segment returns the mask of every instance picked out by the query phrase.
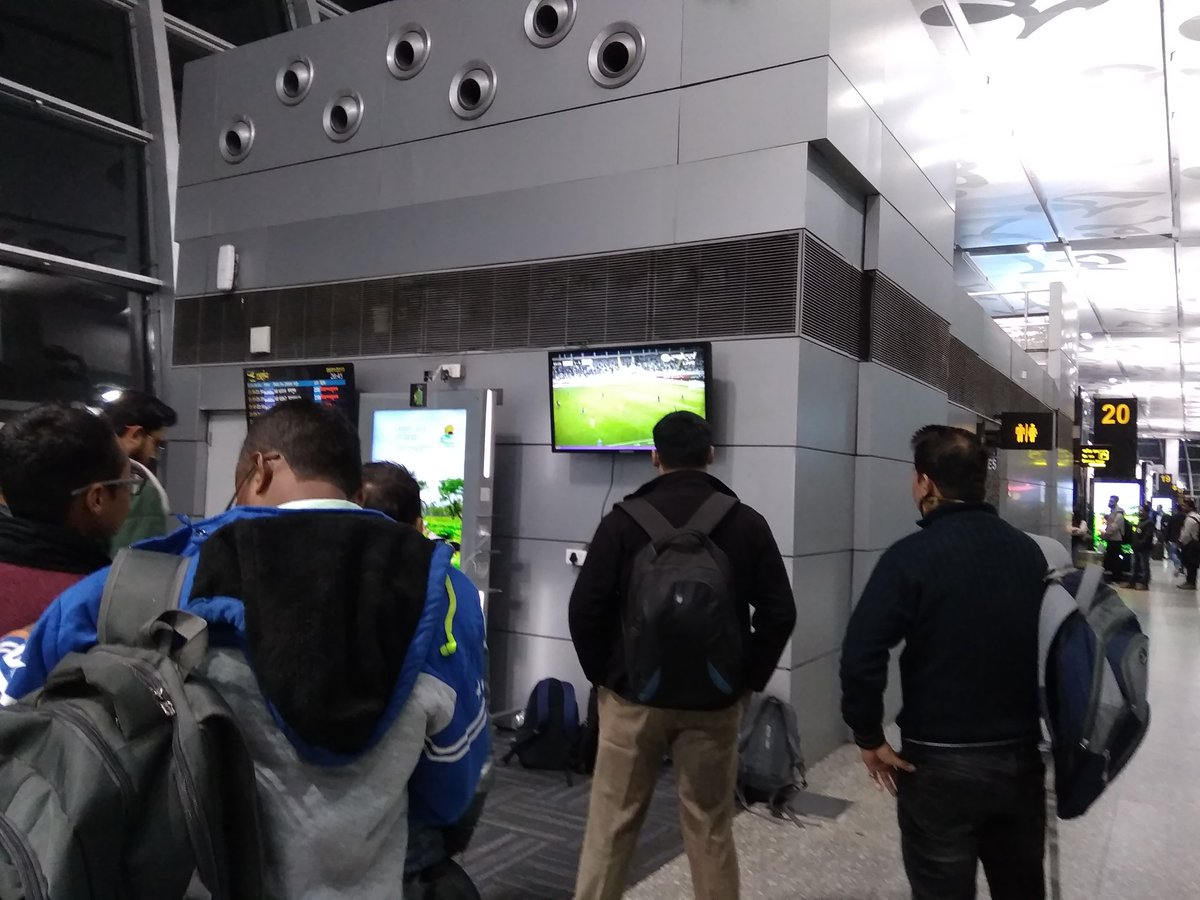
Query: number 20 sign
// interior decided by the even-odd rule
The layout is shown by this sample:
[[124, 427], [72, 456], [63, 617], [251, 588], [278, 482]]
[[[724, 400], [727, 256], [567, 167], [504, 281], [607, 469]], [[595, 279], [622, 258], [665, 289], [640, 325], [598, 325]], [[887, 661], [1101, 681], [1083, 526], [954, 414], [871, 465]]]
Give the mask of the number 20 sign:
[[1136, 476], [1138, 403], [1136, 398], [1105, 398], [1097, 397], [1094, 402], [1093, 436], [1094, 443], [1111, 447], [1111, 458], [1104, 471], [1110, 480], [1133, 480]]
[[1099, 402], [1100, 417], [1099, 424], [1106, 426], [1118, 425], [1124, 426], [1136, 423], [1136, 401], [1103, 401]]

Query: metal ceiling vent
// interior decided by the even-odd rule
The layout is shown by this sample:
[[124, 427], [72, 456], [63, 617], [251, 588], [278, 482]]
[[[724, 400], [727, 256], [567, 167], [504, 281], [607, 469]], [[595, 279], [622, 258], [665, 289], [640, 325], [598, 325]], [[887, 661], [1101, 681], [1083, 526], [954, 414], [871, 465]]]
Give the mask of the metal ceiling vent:
[[387, 51], [387, 66], [392, 75], [398, 79], [404, 80], [411, 79], [421, 72], [429, 58], [431, 47], [431, 39], [425, 28], [418, 24], [410, 23], [394, 34], [389, 43]]
[[313, 80], [313, 67], [311, 61], [306, 58], [298, 58], [291, 61], [278, 72], [275, 83], [275, 89], [278, 99], [283, 103], [290, 106], [297, 105], [305, 99], [311, 88]]
[[352, 138], [361, 125], [364, 113], [364, 105], [361, 96], [356, 92], [347, 91], [340, 94], [326, 105], [323, 116], [323, 127], [327, 137], [336, 142], [344, 142]]
[[244, 160], [249, 154], [252, 148], [255, 136], [255, 129], [252, 121], [247, 116], [239, 115], [234, 117], [221, 132], [218, 143], [220, 154], [229, 164], [237, 164]]
[[486, 112], [495, 99], [497, 87], [497, 76], [492, 67], [484, 61], [475, 60], [468, 63], [455, 74], [450, 85], [449, 100], [452, 110], [460, 119], [471, 120], [478, 118]]
[[577, 13], [577, 0], [530, 0], [525, 13], [524, 26], [527, 37], [534, 46], [541, 48], [551, 47], [562, 41], [572, 29]]
[[637, 26], [627, 22], [620, 22], [610, 26], [601, 32], [592, 43], [588, 61], [591, 77], [599, 86], [610, 89], [620, 87], [630, 82], [638, 73], [644, 61], [646, 45], [645, 38]]

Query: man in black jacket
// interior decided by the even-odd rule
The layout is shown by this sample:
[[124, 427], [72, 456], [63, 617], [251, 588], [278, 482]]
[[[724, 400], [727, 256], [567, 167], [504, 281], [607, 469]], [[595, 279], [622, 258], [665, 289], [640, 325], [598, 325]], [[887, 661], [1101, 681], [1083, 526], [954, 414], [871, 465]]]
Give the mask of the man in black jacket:
[[[603, 519], [593, 540], [570, 601], [570, 632], [585, 675], [599, 687], [600, 737], [588, 819], [575, 896], [576, 900], [620, 900], [637, 836], [665, 755], [670, 755], [676, 767], [685, 847], [691, 866], [694, 892], [698, 900], [737, 900], [738, 868], [732, 832], [741, 700], [748, 691], [763, 691], [793, 630], [797, 613], [781, 554], [765, 519], [750, 507], [736, 502], [710, 533], [713, 543], [728, 561], [728, 587], [741, 629], [742, 663], [727, 696], [719, 702], [685, 710], [640, 704], [632, 689], [624, 651], [623, 632], [634, 560], [650, 541], [647, 533], [621, 505]], [[711, 430], [704, 419], [685, 411], [667, 415], [655, 426], [653, 464], [663, 473], [626, 499], [644, 499], [675, 528], [683, 527], [715, 494], [735, 498], [731, 490], [706, 472], [714, 457]], [[687, 594], [688, 585], [674, 588]]]
[[[1040, 735], [1037, 680], [1038, 618], [1048, 563], [1034, 540], [1002, 520], [984, 501], [988, 454], [973, 434], [957, 428], [931, 424], [915, 434], [913, 498], [922, 514], [921, 531], [897, 542], [881, 557], [853, 614], [845, 638], [841, 665], [843, 717], [853, 732], [872, 781], [897, 796], [903, 856], [915, 900], [975, 898], [976, 867], [981, 860], [995, 900], [1039, 900], [1044, 897], [1042, 862], [1045, 825], [1044, 772], [1038, 750]], [[884, 696], [890, 648], [906, 642], [900, 661], [903, 707], [898, 719], [904, 742], [899, 756], [883, 737]]]

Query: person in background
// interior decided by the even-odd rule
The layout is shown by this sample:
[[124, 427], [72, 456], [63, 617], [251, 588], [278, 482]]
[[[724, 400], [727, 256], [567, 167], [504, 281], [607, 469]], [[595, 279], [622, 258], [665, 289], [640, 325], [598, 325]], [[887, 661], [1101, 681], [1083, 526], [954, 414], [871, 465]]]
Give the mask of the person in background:
[[103, 406], [123, 450], [128, 455], [134, 472], [144, 479], [149, 488], [137, 495], [125, 524], [112, 539], [111, 551], [114, 555], [118, 550], [143, 540], [166, 535], [173, 526], [167, 494], [156, 473], [159, 456], [166, 447], [166, 430], [176, 424], [177, 416], [175, 411], [153, 395], [138, 391], [126, 391]]
[[[682, 828], [696, 900], [738, 900], [739, 876], [733, 830], [741, 700], [745, 692], [764, 690], [792, 633], [796, 618], [795, 601], [783, 561], [768, 522], [707, 471], [715, 459], [711, 428], [704, 419], [690, 412], [673, 412], [655, 424], [652, 463], [662, 474], [643, 486], [599, 524], [569, 602], [569, 630], [584, 673], [598, 687], [599, 742], [586, 829], [577, 878], [575, 900], [619, 900], [640, 829], [665, 756], [671, 755], [677, 772]], [[650, 544], [650, 536], [632, 515], [630, 500], [644, 500], [666, 527], [680, 528], [725, 497], [728, 509], [708, 534], [729, 565], [728, 599], [741, 627], [742, 669], [718, 704], [682, 709], [645, 705], [633, 689], [623, 650], [623, 613], [629, 598], [635, 558]], [[703, 647], [683, 646], [677, 660], [686, 657], [704, 667]], [[696, 615], [704, 609], [694, 602], [684, 608]], [[691, 592], [686, 581], [673, 590]]]
[[[405, 899], [424, 897], [423, 891], [430, 891], [435, 898], [440, 890], [448, 890], [454, 885], [454, 897], [478, 896], [469, 877], [452, 859], [466, 850], [477, 826], [485, 803], [486, 770], [491, 766], [486, 766], [481, 776], [481, 789], [465, 816], [451, 826], [437, 827], [411, 821], [405, 867]], [[391, 462], [371, 462], [363, 466], [361, 501], [363, 508], [382, 512], [398, 523], [411, 526], [419, 532], [424, 532], [423, 510], [419, 484], [413, 473], [404, 466]]]
[[1131, 546], [1133, 554], [1132, 575], [1128, 586], [1135, 589], [1148, 590], [1150, 579], [1150, 562], [1156, 534], [1155, 519], [1150, 504], [1145, 502], [1139, 510], [1139, 521], [1131, 542]]
[[1104, 559], [1104, 568], [1110, 581], [1117, 582], [1123, 580], [1124, 573], [1121, 561], [1121, 551], [1125, 535], [1125, 518], [1124, 511], [1119, 505], [1119, 497], [1114, 495], [1109, 498], [1109, 513], [1104, 516], [1104, 526], [1101, 536], [1106, 543]]
[[[470, 581], [450, 566], [450, 550], [352, 501], [362, 487], [359, 437], [340, 411], [302, 400], [283, 403], [258, 417], [250, 427], [234, 475], [236, 507], [220, 516], [185, 527], [142, 548], [192, 559], [182, 608], [208, 621], [209, 650], [198, 670], [229, 702], [249, 748], [257, 778], [263, 836], [265, 897], [310, 900], [346, 896], [367, 900], [396, 900], [402, 885], [409, 817], [432, 824], [456, 823], [474, 800], [482, 766], [491, 756], [484, 690], [483, 620], [478, 595]], [[107, 569], [71, 587], [48, 608], [33, 629], [9, 681], [8, 694], [17, 699], [37, 689], [64, 655], [93, 647]]]
[[1166, 547], [1168, 558], [1176, 576], [1182, 576], [1184, 571], [1179, 542], [1185, 516], [1182, 500], [1175, 508], [1172, 513], [1164, 517], [1162, 528], [1163, 540]]
[[142, 488], [141, 478], [130, 471], [130, 462], [113, 436], [107, 421], [82, 408], [40, 406], [19, 413], [0, 429], [0, 480], [11, 515], [0, 518], [0, 635], [32, 625], [56, 596], [89, 574], [109, 564], [108, 542], [125, 521], [134, 494]]
[[1179, 542], [1179, 552], [1186, 580], [1176, 586], [1188, 590], [1195, 590], [1197, 585], [1197, 572], [1200, 567], [1200, 514], [1190, 498], [1184, 498], [1180, 504], [1179, 515], [1182, 515]]
[[[1037, 542], [1001, 519], [985, 498], [989, 454], [973, 433], [947, 425], [928, 425], [913, 435], [913, 500], [921, 514], [921, 530], [894, 543], [880, 558], [854, 611], [845, 636], [841, 659], [842, 711], [875, 787], [896, 796], [903, 860], [914, 900], [975, 898], [978, 865], [982, 863], [994, 900], [1040, 900], [1044, 897], [1043, 866], [1046, 814], [1038, 698], [1038, 621], [1049, 561]], [[891, 649], [903, 642], [900, 671], [903, 706], [898, 718], [903, 744], [898, 754], [884, 734], [884, 698]]]

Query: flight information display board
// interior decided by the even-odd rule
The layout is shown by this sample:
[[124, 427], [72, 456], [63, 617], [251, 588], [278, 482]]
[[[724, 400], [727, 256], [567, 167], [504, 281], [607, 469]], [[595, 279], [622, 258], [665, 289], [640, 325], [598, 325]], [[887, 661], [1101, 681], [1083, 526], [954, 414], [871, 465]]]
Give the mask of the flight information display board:
[[278, 404], [292, 400], [303, 399], [342, 409], [351, 421], [355, 420], [356, 396], [353, 363], [334, 363], [327, 364], [245, 368], [244, 373], [245, 396], [247, 419], [252, 422], [255, 418]]

